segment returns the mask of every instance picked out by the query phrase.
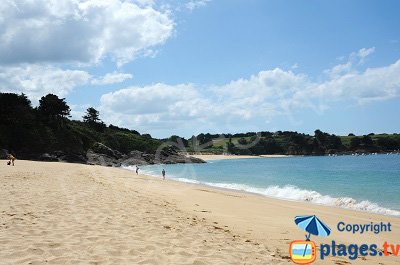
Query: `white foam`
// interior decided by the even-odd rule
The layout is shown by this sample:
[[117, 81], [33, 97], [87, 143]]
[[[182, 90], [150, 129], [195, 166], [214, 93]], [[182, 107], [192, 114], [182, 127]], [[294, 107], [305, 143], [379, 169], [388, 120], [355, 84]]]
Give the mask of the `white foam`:
[[[353, 210], [362, 211], [386, 215], [399, 216], [400, 218], [400, 211], [398, 211], [382, 207], [377, 204], [367, 200], [359, 201], [349, 197], [332, 197], [328, 195], [323, 195], [316, 191], [303, 189], [290, 185], [282, 186], [270, 186], [266, 188], [261, 188], [249, 186], [244, 184], [232, 183], [223, 183], [201, 182], [197, 180], [171, 176], [172, 179], [186, 183], [199, 184], [215, 187], [233, 190], [243, 191], [258, 194], [269, 197], [295, 201], [303, 201], [318, 204], [344, 208]], [[156, 177], [160, 177], [160, 174], [149, 170], [142, 170], [141, 173]], [[123, 167], [130, 170], [134, 170], [134, 167]]]
[[283, 187], [277, 186], [270, 186], [266, 188], [257, 188], [241, 184], [233, 183], [228, 184], [226, 183], [203, 183], [207, 185], [216, 187], [249, 192], [259, 194], [270, 197], [298, 201], [304, 201], [312, 203], [345, 208], [360, 211], [365, 211], [379, 214], [396, 216], [400, 216], [400, 212], [379, 206], [378, 204], [366, 200], [364, 201], [358, 201], [349, 197], [332, 197], [328, 195], [323, 195], [315, 191], [302, 189], [295, 186], [288, 185]]

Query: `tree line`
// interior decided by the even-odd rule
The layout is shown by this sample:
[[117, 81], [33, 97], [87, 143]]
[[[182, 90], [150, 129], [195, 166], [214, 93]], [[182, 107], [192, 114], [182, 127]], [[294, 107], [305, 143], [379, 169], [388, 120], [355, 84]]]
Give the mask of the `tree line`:
[[100, 112], [92, 107], [88, 108], [81, 121], [71, 120], [71, 110], [64, 98], [60, 98], [53, 94], [46, 95], [40, 98], [38, 107], [32, 107], [31, 102], [25, 94], [5, 93], [0, 93], [0, 149], [5, 149], [16, 154], [20, 158], [34, 158], [39, 154], [50, 152], [61, 152], [77, 154], [85, 154], [92, 147], [94, 143], [99, 142], [123, 153], [127, 153], [134, 150], [137, 150], [145, 152], [154, 153], [162, 142], [153, 138], [148, 134], [142, 135], [136, 131], [118, 127], [111, 124], [107, 126], [100, 118]]
[[313, 135], [289, 131], [283, 131], [271, 132], [267, 131], [230, 134], [218, 134], [202, 133], [187, 139], [174, 135], [166, 139], [160, 140], [152, 138], [150, 134], [140, 134], [138, 131], [119, 127], [111, 124], [107, 126], [100, 118], [100, 112], [92, 107], [88, 108], [80, 121], [70, 119], [71, 110], [65, 99], [52, 94], [45, 95], [40, 99], [38, 107], [32, 107], [31, 102], [25, 94], [5, 93], [0, 93], [0, 149], [6, 149], [28, 158], [40, 153], [59, 151], [68, 153], [83, 154], [96, 142], [100, 142], [111, 148], [124, 153], [137, 150], [150, 153], [154, 153], [161, 144], [168, 142], [182, 151], [197, 152], [227, 153], [249, 155], [277, 154], [298, 155], [316, 155], [335, 154], [355, 152], [388, 152], [400, 149], [400, 134], [373, 134], [358, 136], [351, 134], [347, 136], [339, 136], [316, 130]]
[[317, 129], [313, 135], [289, 131], [283, 131], [271, 132], [265, 131], [257, 133], [253, 132], [232, 134], [215, 134], [203, 133], [188, 139], [174, 135], [167, 140], [177, 143], [183, 144], [186, 150], [190, 152], [196, 152], [227, 153], [241, 155], [263, 155], [274, 154], [297, 155], [316, 155], [339, 154], [362, 153], [375, 153], [390, 152], [400, 150], [400, 134], [382, 134], [376, 135], [372, 133], [368, 135], [356, 136], [352, 133], [347, 136], [338, 136], [334, 134], [330, 134]]

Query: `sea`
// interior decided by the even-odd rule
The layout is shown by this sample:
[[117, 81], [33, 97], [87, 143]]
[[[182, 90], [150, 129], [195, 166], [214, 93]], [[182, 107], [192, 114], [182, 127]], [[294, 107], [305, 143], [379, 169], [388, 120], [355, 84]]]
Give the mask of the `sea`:
[[[182, 164], [141, 166], [140, 173], [156, 177], [161, 177], [161, 170], [165, 169], [167, 178], [183, 182], [201, 184], [219, 188], [243, 191], [280, 199], [306, 202], [350, 209], [400, 217], [400, 154], [380, 154], [378, 155], [343, 156], [298, 156], [278, 158], [260, 158], [221, 160], [210, 161], [204, 164]], [[126, 168], [134, 171], [134, 167], [126, 167]]]

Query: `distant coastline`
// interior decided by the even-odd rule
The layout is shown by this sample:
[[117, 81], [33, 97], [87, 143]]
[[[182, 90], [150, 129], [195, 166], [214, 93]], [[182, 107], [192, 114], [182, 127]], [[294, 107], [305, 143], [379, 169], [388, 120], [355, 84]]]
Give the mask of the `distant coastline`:
[[41, 97], [39, 107], [33, 107], [27, 96], [23, 94], [19, 95], [14, 93], [0, 93], [0, 104], [2, 108], [0, 115], [0, 158], [5, 159], [10, 152], [18, 159], [67, 162], [111, 166], [119, 166], [125, 164], [135, 165], [161, 163], [200, 163], [204, 161], [184, 157], [189, 153], [205, 155], [205, 160], [216, 159], [228, 159], [264, 157], [285, 157], [289, 155], [356, 155], [400, 152], [400, 134], [371, 134], [359, 136], [349, 133], [346, 137], [315, 130], [313, 135], [290, 131], [233, 133], [223, 133], [217, 134], [201, 133], [188, 139], [175, 135], [162, 139], [157, 139], [146, 133], [140, 133], [133, 129], [121, 128], [111, 124], [107, 125], [99, 118], [100, 112], [90, 106], [80, 121], [68, 119], [71, 110], [64, 98], [51, 94]]
[[241, 155], [228, 155], [224, 154], [220, 155], [216, 154], [195, 154], [190, 156], [193, 157], [201, 159], [205, 161], [221, 160], [240, 159], [247, 159], [266, 158], [280, 158], [291, 157], [288, 155], [261, 155], [257, 156]]

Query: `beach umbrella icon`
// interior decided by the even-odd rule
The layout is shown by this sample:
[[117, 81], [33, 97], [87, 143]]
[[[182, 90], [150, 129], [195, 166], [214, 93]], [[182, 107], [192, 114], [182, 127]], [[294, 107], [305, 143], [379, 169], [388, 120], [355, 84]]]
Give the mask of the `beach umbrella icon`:
[[[297, 226], [298, 226], [305, 231], [309, 233], [306, 236], [306, 240], [309, 241], [310, 239], [311, 234], [318, 236], [325, 237], [329, 235], [331, 231], [332, 230], [317, 217], [314, 215], [310, 216], [296, 216], [295, 218], [295, 222]], [[303, 255], [304, 256], [306, 252], [307, 248], [308, 245], [306, 244]]]

